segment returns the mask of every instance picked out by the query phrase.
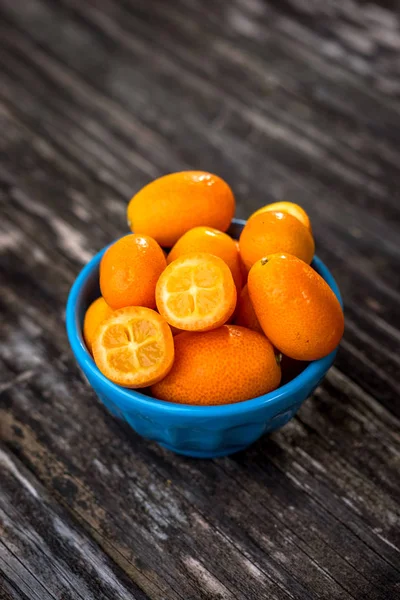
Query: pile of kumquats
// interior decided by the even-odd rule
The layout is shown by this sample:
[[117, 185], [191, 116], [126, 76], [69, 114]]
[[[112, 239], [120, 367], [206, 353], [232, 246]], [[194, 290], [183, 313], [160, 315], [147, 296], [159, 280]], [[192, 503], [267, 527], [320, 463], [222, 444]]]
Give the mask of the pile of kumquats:
[[167, 175], [148, 184], [131, 199], [127, 212], [131, 233], [120, 239], [107, 249], [100, 263], [100, 297], [88, 308], [84, 321], [84, 338], [98, 368], [112, 382], [128, 388], [146, 388], [153, 397], [167, 401], [188, 404], [213, 405], [243, 401], [273, 391], [281, 384], [282, 370], [295, 375], [310, 361], [322, 358], [334, 350], [343, 335], [344, 319], [340, 304], [328, 285], [310, 265], [314, 254], [314, 241], [309, 217], [301, 207], [289, 202], [279, 202], [262, 207], [249, 217], [238, 242], [226, 233], [235, 212], [235, 198], [229, 185], [216, 175], [199, 171], [187, 171]]

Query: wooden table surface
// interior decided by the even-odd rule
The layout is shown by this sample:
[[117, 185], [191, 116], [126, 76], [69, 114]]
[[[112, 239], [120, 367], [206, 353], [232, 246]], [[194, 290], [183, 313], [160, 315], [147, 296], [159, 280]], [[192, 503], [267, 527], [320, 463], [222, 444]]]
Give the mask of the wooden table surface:
[[[1, 600], [100, 600], [295, 599], [400, 599], [399, 457], [400, 281], [400, 43], [399, 2], [345, 0], [0, 0], [0, 321], [0, 574]], [[181, 458], [137, 436], [108, 414], [80, 375], [66, 339], [64, 322], [66, 295], [80, 268], [96, 251], [127, 231], [125, 212], [129, 197], [149, 180], [167, 172], [193, 168], [213, 171], [227, 179], [236, 194], [240, 218], [263, 204], [284, 198], [302, 204], [312, 217], [318, 253], [330, 266], [341, 288], [346, 306], [347, 330], [336, 362], [322, 385], [287, 426], [236, 456], [207, 461]]]

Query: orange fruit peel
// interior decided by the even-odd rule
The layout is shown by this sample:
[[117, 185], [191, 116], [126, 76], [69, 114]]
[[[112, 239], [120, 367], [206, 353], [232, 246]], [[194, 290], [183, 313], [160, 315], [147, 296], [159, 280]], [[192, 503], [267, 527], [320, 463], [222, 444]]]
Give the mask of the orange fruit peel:
[[172, 366], [174, 359], [174, 343], [170, 327], [160, 315], [151, 309], [143, 307], [127, 307], [115, 311], [98, 326], [93, 342], [93, 354], [95, 362], [100, 371], [111, 381], [121, 386], [131, 388], [140, 388], [155, 384], [167, 375]]
[[152, 395], [159, 399], [172, 402], [197, 405], [219, 405], [244, 401], [267, 393], [277, 388], [281, 379], [281, 370], [275, 356], [273, 346], [263, 334], [236, 325], [224, 325], [214, 330], [201, 333], [185, 332], [175, 336], [175, 362], [169, 374], [161, 381], [150, 388]]
[[216, 256], [206, 253], [188, 253], [169, 264], [159, 278], [156, 289], [156, 301], [158, 310], [170, 325], [185, 331], [206, 331], [218, 327], [227, 321], [233, 313], [236, 305], [237, 292], [230, 269], [223, 260]]
[[192, 228], [198, 226], [209, 226], [224, 232], [228, 229], [235, 212], [235, 198], [229, 185], [221, 178], [213, 174], [202, 171], [184, 171], [165, 175], [151, 182], [135, 194], [129, 203], [127, 211], [128, 226], [137, 233], [152, 236], [162, 247], [172, 247], [183, 234]]
[[244, 263], [240, 253], [240, 249], [239, 240], [234, 240], [236, 247], [238, 255], [240, 271], [241, 271], [241, 282], [243, 288], [247, 283], [248, 271]]
[[315, 249], [315, 245], [313, 237], [309, 230], [295, 217], [288, 213], [280, 211], [265, 211], [248, 220], [241, 234], [239, 242], [241, 256], [248, 271], [255, 262], [266, 256], [280, 252], [296, 256], [308, 264], [312, 261]]
[[249, 218], [249, 220], [255, 216], [269, 211], [278, 211], [287, 213], [295, 217], [312, 233], [311, 221], [308, 215], [304, 209], [298, 204], [287, 201], [279, 201], [274, 203], [269, 204], [262, 207], [253, 213]]
[[261, 326], [258, 320], [248, 292], [248, 285], [246, 284], [243, 288], [240, 295], [238, 299], [234, 322], [237, 325], [245, 327], [249, 329], [263, 333]]
[[94, 336], [98, 326], [108, 317], [112, 314], [113, 310], [108, 306], [103, 297], [99, 297], [90, 305], [85, 314], [83, 326], [83, 334], [86, 345], [90, 353], [92, 353], [92, 347]]
[[166, 266], [166, 259], [163, 251], [157, 242], [152, 238], [146, 235], [130, 234], [118, 240], [108, 248], [102, 258], [100, 265], [100, 286], [102, 294], [108, 305], [115, 310], [131, 306], [142, 306], [155, 309], [155, 289], [158, 278]]
[[188, 231], [178, 240], [169, 253], [167, 260], [168, 264], [179, 257], [189, 253], [209, 253], [219, 257], [227, 264], [231, 271], [238, 293], [239, 293], [242, 287], [242, 275], [241, 270], [240, 257], [236, 243], [228, 234], [211, 227], [200, 226], [192, 228]]
[[248, 287], [250, 298], [259, 322], [265, 334], [274, 346], [287, 357], [302, 361], [318, 360], [332, 352], [340, 342], [344, 331], [344, 315], [337, 297], [323, 278], [310, 266], [296, 257], [288, 254], [275, 254], [257, 261], [249, 272]]

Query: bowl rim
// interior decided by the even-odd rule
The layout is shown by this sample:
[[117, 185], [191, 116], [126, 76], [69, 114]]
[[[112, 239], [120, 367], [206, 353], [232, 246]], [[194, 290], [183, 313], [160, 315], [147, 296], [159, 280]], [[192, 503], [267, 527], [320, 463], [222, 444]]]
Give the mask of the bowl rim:
[[[113, 398], [120, 408], [129, 410], [135, 407], [147, 412], [167, 413], [174, 416], [212, 418], [238, 415], [280, 403], [284, 399], [293, 396], [300, 390], [321, 379], [332, 365], [338, 348], [324, 358], [312, 362], [298, 375], [294, 379], [273, 391], [258, 397], [238, 402], [221, 405], [194, 405], [174, 403], [161, 400], [143, 394], [138, 390], [120, 387], [109, 380], [101, 373], [87, 349], [83, 337], [82, 330], [77, 311], [86, 282], [90, 276], [99, 266], [102, 257], [109, 245], [107, 245], [90, 260], [82, 269], [76, 278], [69, 292], [66, 309], [66, 329], [71, 348], [79, 365], [90, 378], [98, 380], [103, 390]], [[335, 279], [321, 259], [315, 255], [311, 264], [325, 280], [334, 292], [340, 303], [343, 307], [341, 295]], [[245, 220], [233, 218], [231, 224], [244, 226]]]

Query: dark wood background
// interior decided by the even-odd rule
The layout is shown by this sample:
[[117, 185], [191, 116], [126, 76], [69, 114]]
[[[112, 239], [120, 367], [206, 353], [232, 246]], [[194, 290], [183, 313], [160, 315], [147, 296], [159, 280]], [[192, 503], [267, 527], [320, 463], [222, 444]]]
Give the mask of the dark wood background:
[[[348, 0], [0, 0], [0, 398], [1, 414], [0, 479], [0, 598], [8, 600], [100, 600], [295, 599], [386, 600], [400, 598], [399, 458], [400, 276], [400, 57], [399, 2]], [[134, 435], [106, 413], [78, 372], [64, 332], [64, 307], [69, 288], [83, 264], [104, 245], [127, 231], [124, 211], [131, 195], [149, 180], [172, 170], [208, 169], [227, 179], [236, 193], [240, 218], [266, 203], [283, 198], [303, 204], [313, 220], [318, 254], [329, 264], [341, 288], [346, 306], [346, 332], [336, 364], [321, 387], [287, 426], [237, 456], [207, 461], [180, 458]]]

